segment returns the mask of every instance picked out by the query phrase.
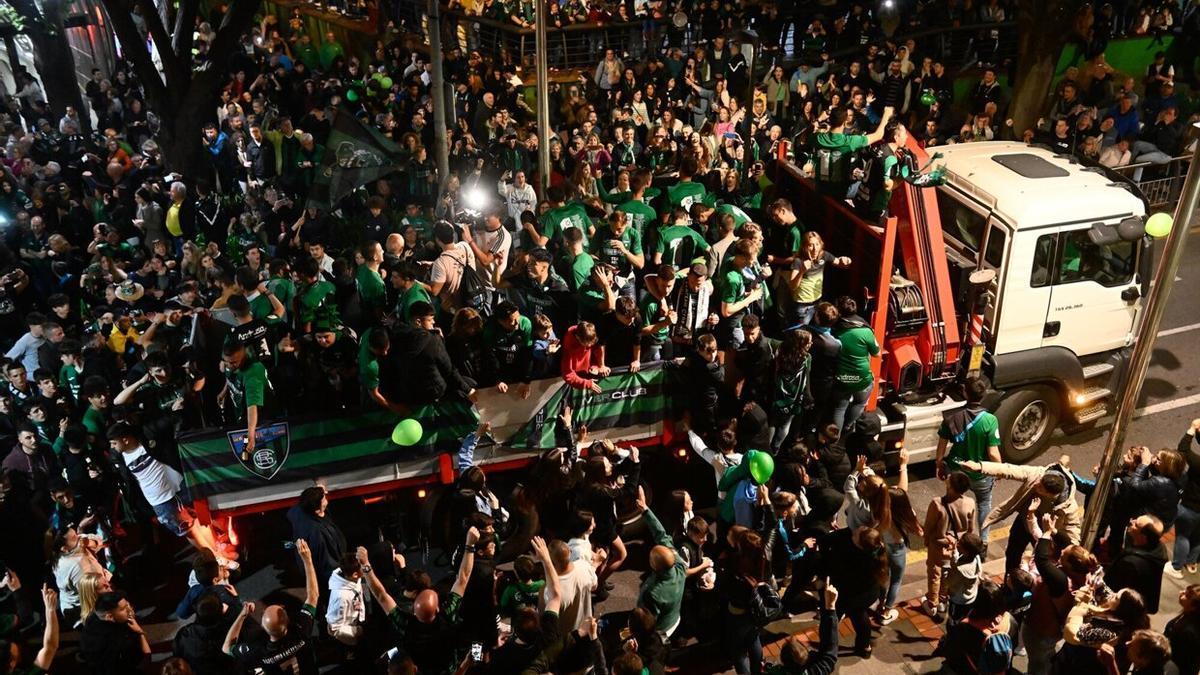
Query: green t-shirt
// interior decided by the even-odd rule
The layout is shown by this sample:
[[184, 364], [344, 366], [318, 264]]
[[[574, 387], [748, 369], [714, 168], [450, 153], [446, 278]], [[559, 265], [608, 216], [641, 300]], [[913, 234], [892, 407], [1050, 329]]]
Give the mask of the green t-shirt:
[[547, 248], [552, 250], [556, 248], [564, 231], [571, 228], [579, 228], [584, 235], [584, 241], [588, 241], [588, 232], [591, 227], [591, 221], [586, 209], [583, 205], [577, 202], [570, 202], [550, 210], [543, 214], [539, 220], [542, 235], [548, 238]]
[[667, 193], [668, 200], [673, 207], [680, 206], [689, 210], [694, 203], [703, 202], [706, 195], [707, 191], [703, 184], [692, 181], [684, 181], [676, 184], [668, 188]]
[[656, 221], [658, 216], [656, 210], [644, 201], [629, 200], [617, 206], [617, 210], [626, 213], [630, 224], [630, 228], [636, 230], [640, 235], [644, 236], [648, 225], [652, 224]]
[[300, 290], [296, 301], [297, 305], [298, 320], [302, 324], [314, 321], [320, 318], [327, 318], [328, 313], [336, 317], [337, 309], [334, 303], [335, 289], [333, 284], [322, 279]]
[[99, 439], [104, 439], [108, 425], [108, 416], [102, 411], [96, 409], [89, 405], [83, 414], [81, 422], [89, 434]]
[[607, 263], [616, 268], [618, 276], [627, 277], [632, 273], [633, 265], [624, 254], [611, 244], [612, 241], [619, 240], [628, 252], [634, 255], [640, 255], [642, 251], [641, 237], [638, 231], [632, 227], [626, 227], [620, 236], [614, 235], [610, 227], [606, 226], [598, 230], [591, 241], [591, 253], [601, 262]]
[[944, 421], [938, 431], [938, 437], [951, 442], [951, 447], [946, 457], [947, 463], [961, 470], [973, 479], [980, 479], [984, 474], [956, 467], [959, 461], [990, 462], [988, 452], [991, 447], [1000, 447], [1000, 439], [998, 419], [991, 413], [985, 410], [979, 412], [967, 426], [956, 435], [952, 433], [947, 423]]
[[[639, 303], [639, 307], [643, 320], [643, 327], [654, 325], [666, 317], [666, 311], [670, 308], [665, 299], [661, 300], [646, 292]], [[647, 336], [652, 344], [660, 345], [666, 343], [671, 328], [667, 326], [654, 331]]]
[[369, 347], [369, 339], [371, 332], [375, 328], [368, 328], [363, 334], [359, 346], [358, 357], [359, 379], [364, 388], [369, 392], [379, 387], [379, 368], [378, 359]]
[[873, 376], [870, 364], [870, 357], [878, 355], [880, 351], [873, 332], [868, 326], [857, 326], [835, 333], [835, 337], [841, 342], [835, 378], [838, 388], [844, 392], [858, 392], [873, 386]]
[[411, 319], [409, 312], [412, 305], [419, 301], [425, 302], [435, 307], [439, 307], [434, 302], [427, 290], [419, 283], [414, 282], [411, 287], [402, 293], [397, 302], [397, 308], [400, 318], [403, 322], [409, 322]]
[[248, 300], [251, 316], [255, 319], [266, 321], [274, 314], [274, 310], [269, 299], [265, 294], [260, 293]]
[[721, 216], [727, 213], [733, 216], [735, 224], [735, 229], [739, 228], [744, 224], [752, 220], [748, 214], [738, 206], [727, 203], [723, 203], [715, 208], [715, 214], [713, 218], [710, 218], [710, 223], [719, 222]]
[[246, 409], [250, 406], [258, 406], [258, 418], [260, 422], [267, 418], [267, 414], [264, 410], [271, 387], [267, 377], [266, 368], [261, 362], [254, 361], [248, 363], [238, 370], [225, 370], [231, 401], [241, 420], [245, 420]]
[[356, 272], [356, 285], [364, 311], [372, 311], [383, 306], [386, 302], [387, 294], [385, 285], [381, 275], [366, 265], [360, 265]]
[[691, 264], [693, 259], [701, 253], [709, 250], [709, 244], [691, 227], [683, 225], [672, 225], [662, 229], [658, 233], [658, 241], [655, 247], [655, 253], [662, 253], [662, 262], [672, 264], [678, 270], [686, 270]]
[[[289, 279], [277, 277], [267, 281], [267, 286], [284, 307], [286, 313], [293, 303], [296, 295], [296, 288], [294, 283]], [[280, 317], [281, 319], [286, 317]]]
[[69, 391], [72, 397], [76, 402], [80, 401], [81, 386], [82, 382], [77, 369], [72, 364], [65, 364], [61, 366], [59, 373], [59, 386], [65, 390]]
[[[741, 301], [746, 295], [745, 278], [741, 270], [731, 266], [728, 270], [718, 277], [715, 289], [720, 302], [732, 304]], [[731, 325], [740, 325], [741, 318], [746, 312], [745, 308], [743, 310], [727, 318]]]
[[834, 186], [839, 190], [850, 181], [850, 163], [855, 153], [869, 145], [867, 137], [861, 134], [829, 133], [818, 133], [816, 139], [817, 151], [814, 160], [814, 172], [818, 185]]
[[560, 259], [559, 272], [568, 283], [571, 293], [577, 293], [586, 285], [590, 277], [596, 261], [588, 252], [583, 252], [572, 258], [568, 252], [564, 258]]
[[519, 582], [508, 585], [502, 592], [499, 604], [501, 616], [512, 616], [515, 612], [524, 607], [538, 607], [539, 597], [546, 584], [545, 580], [535, 580], [528, 583]]

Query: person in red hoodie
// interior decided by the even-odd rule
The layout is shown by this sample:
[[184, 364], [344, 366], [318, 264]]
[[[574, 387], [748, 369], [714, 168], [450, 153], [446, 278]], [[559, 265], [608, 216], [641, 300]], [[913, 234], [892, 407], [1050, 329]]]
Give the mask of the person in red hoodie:
[[592, 378], [608, 376], [610, 369], [603, 365], [599, 351], [594, 349], [597, 342], [597, 335], [595, 327], [591, 322], [582, 321], [568, 330], [563, 341], [561, 367], [564, 380], [572, 387], [600, 393], [602, 388]]

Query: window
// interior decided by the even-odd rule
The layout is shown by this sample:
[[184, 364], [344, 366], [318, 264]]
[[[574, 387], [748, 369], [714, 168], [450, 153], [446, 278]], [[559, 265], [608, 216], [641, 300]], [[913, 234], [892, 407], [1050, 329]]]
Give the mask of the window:
[[1111, 287], [1129, 283], [1132, 279], [1135, 270], [1136, 254], [1135, 242], [1121, 241], [1108, 245], [1100, 245], [1093, 243], [1088, 235], [1087, 229], [1061, 233], [1062, 244], [1056, 284], [1065, 284], [1083, 281], [1092, 281], [1106, 287]]
[[1006, 233], [1002, 228], [993, 226], [990, 231], [989, 237], [987, 243], [984, 259], [987, 265], [998, 270], [1001, 266], [1003, 260], [1006, 238]]
[[943, 230], [946, 235], [961, 243], [973, 253], [978, 253], [983, 242], [986, 225], [986, 217], [971, 209], [965, 204], [957, 199], [944, 189], [937, 189], [937, 196], [938, 206]]
[[1030, 288], [1036, 288], [1045, 287], [1051, 283], [1057, 237], [1056, 233], [1040, 236], [1036, 241], [1031, 273]]

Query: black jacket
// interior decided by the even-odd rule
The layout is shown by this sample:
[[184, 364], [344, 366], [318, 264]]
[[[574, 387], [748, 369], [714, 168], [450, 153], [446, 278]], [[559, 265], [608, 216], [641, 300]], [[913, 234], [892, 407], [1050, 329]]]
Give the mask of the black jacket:
[[388, 356], [380, 362], [380, 390], [389, 401], [412, 405], [433, 404], [448, 395], [465, 397], [471, 388], [462, 378], [452, 364], [444, 343], [440, 337], [428, 331], [409, 325], [399, 325], [391, 333], [391, 346]]
[[103, 620], [99, 615], [94, 613], [84, 622], [80, 638], [80, 656], [87, 667], [87, 671], [99, 675], [123, 675], [138, 672], [140, 666], [147, 660], [147, 655], [142, 654], [139, 637], [126, 625]]
[[1126, 588], [1138, 591], [1145, 601], [1147, 612], [1152, 614], [1158, 611], [1164, 567], [1167, 561], [1167, 551], [1162, 543], [1158, 542], [1145, 549], [1129, 545], [1121, 553], [1105, 570], [1105, 580], [1109, 587], [1115, 591]]
[[1162, 521], [1164, 530], [1169, 530], [1172, 526], [1177, 514], [1181, 491], [1178, 482], [1156, 473], [1149, 466], [1139, 465], [1131, 475], [1117, 480], [1117, 502], [1120, 512], [1132, 518], [1144, 514], [1150, 514]]
[[1185, 434], [1178, 443], [1177, 449], [1187, 462], [1188, 469], [1183, 480], [1182, 492], [1180, 504], [1194, 511], [1200, 511], [1200, 455], [1193, 446], [1196, 438], [1195, 434]]
[[339, 559], [347, 549], [346, 538], [336, 524], [328, 517], [318, 518], [304, 511], [296, 504], [287, 513], [287, 517], [292, 526], [292, 539], [304, 539], [310, 548], [314, 567], [323, 588], [331, 574], [339, 565]]
[[230, 672], [235, 672], [235, 661], [222, 651], [223, 642], [227, 632], [228, 626], [221, 622], [213, 625], [202, 625], [197, 621], [180, 628], [173, 641], [173, 655], [186, 659], [196, 675], [225, 675]]

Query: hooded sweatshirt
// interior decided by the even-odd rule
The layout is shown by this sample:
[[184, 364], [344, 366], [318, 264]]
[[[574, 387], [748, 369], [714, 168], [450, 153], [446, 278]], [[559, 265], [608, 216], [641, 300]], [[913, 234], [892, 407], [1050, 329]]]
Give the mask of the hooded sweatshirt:
[[354, 581], [349, 580], [343, 577], [339, 568], [330, 575], [328, 585], [330, 592], [330, 598], [325, 618], [332, 633], [343, 627], [351, 627], [365, 623], [366, 614], [362, 583], [361, 579]]
[[388, 400], [413, 405], [433, 404], [449, 394], [465, 397], [471, 388], [462, 378], [452, 364], [443, 341], [434, 334], [411, 325], [399, 325], [391, 334], [391, 347], [387, 356], [380, 361], [380, 390]]

